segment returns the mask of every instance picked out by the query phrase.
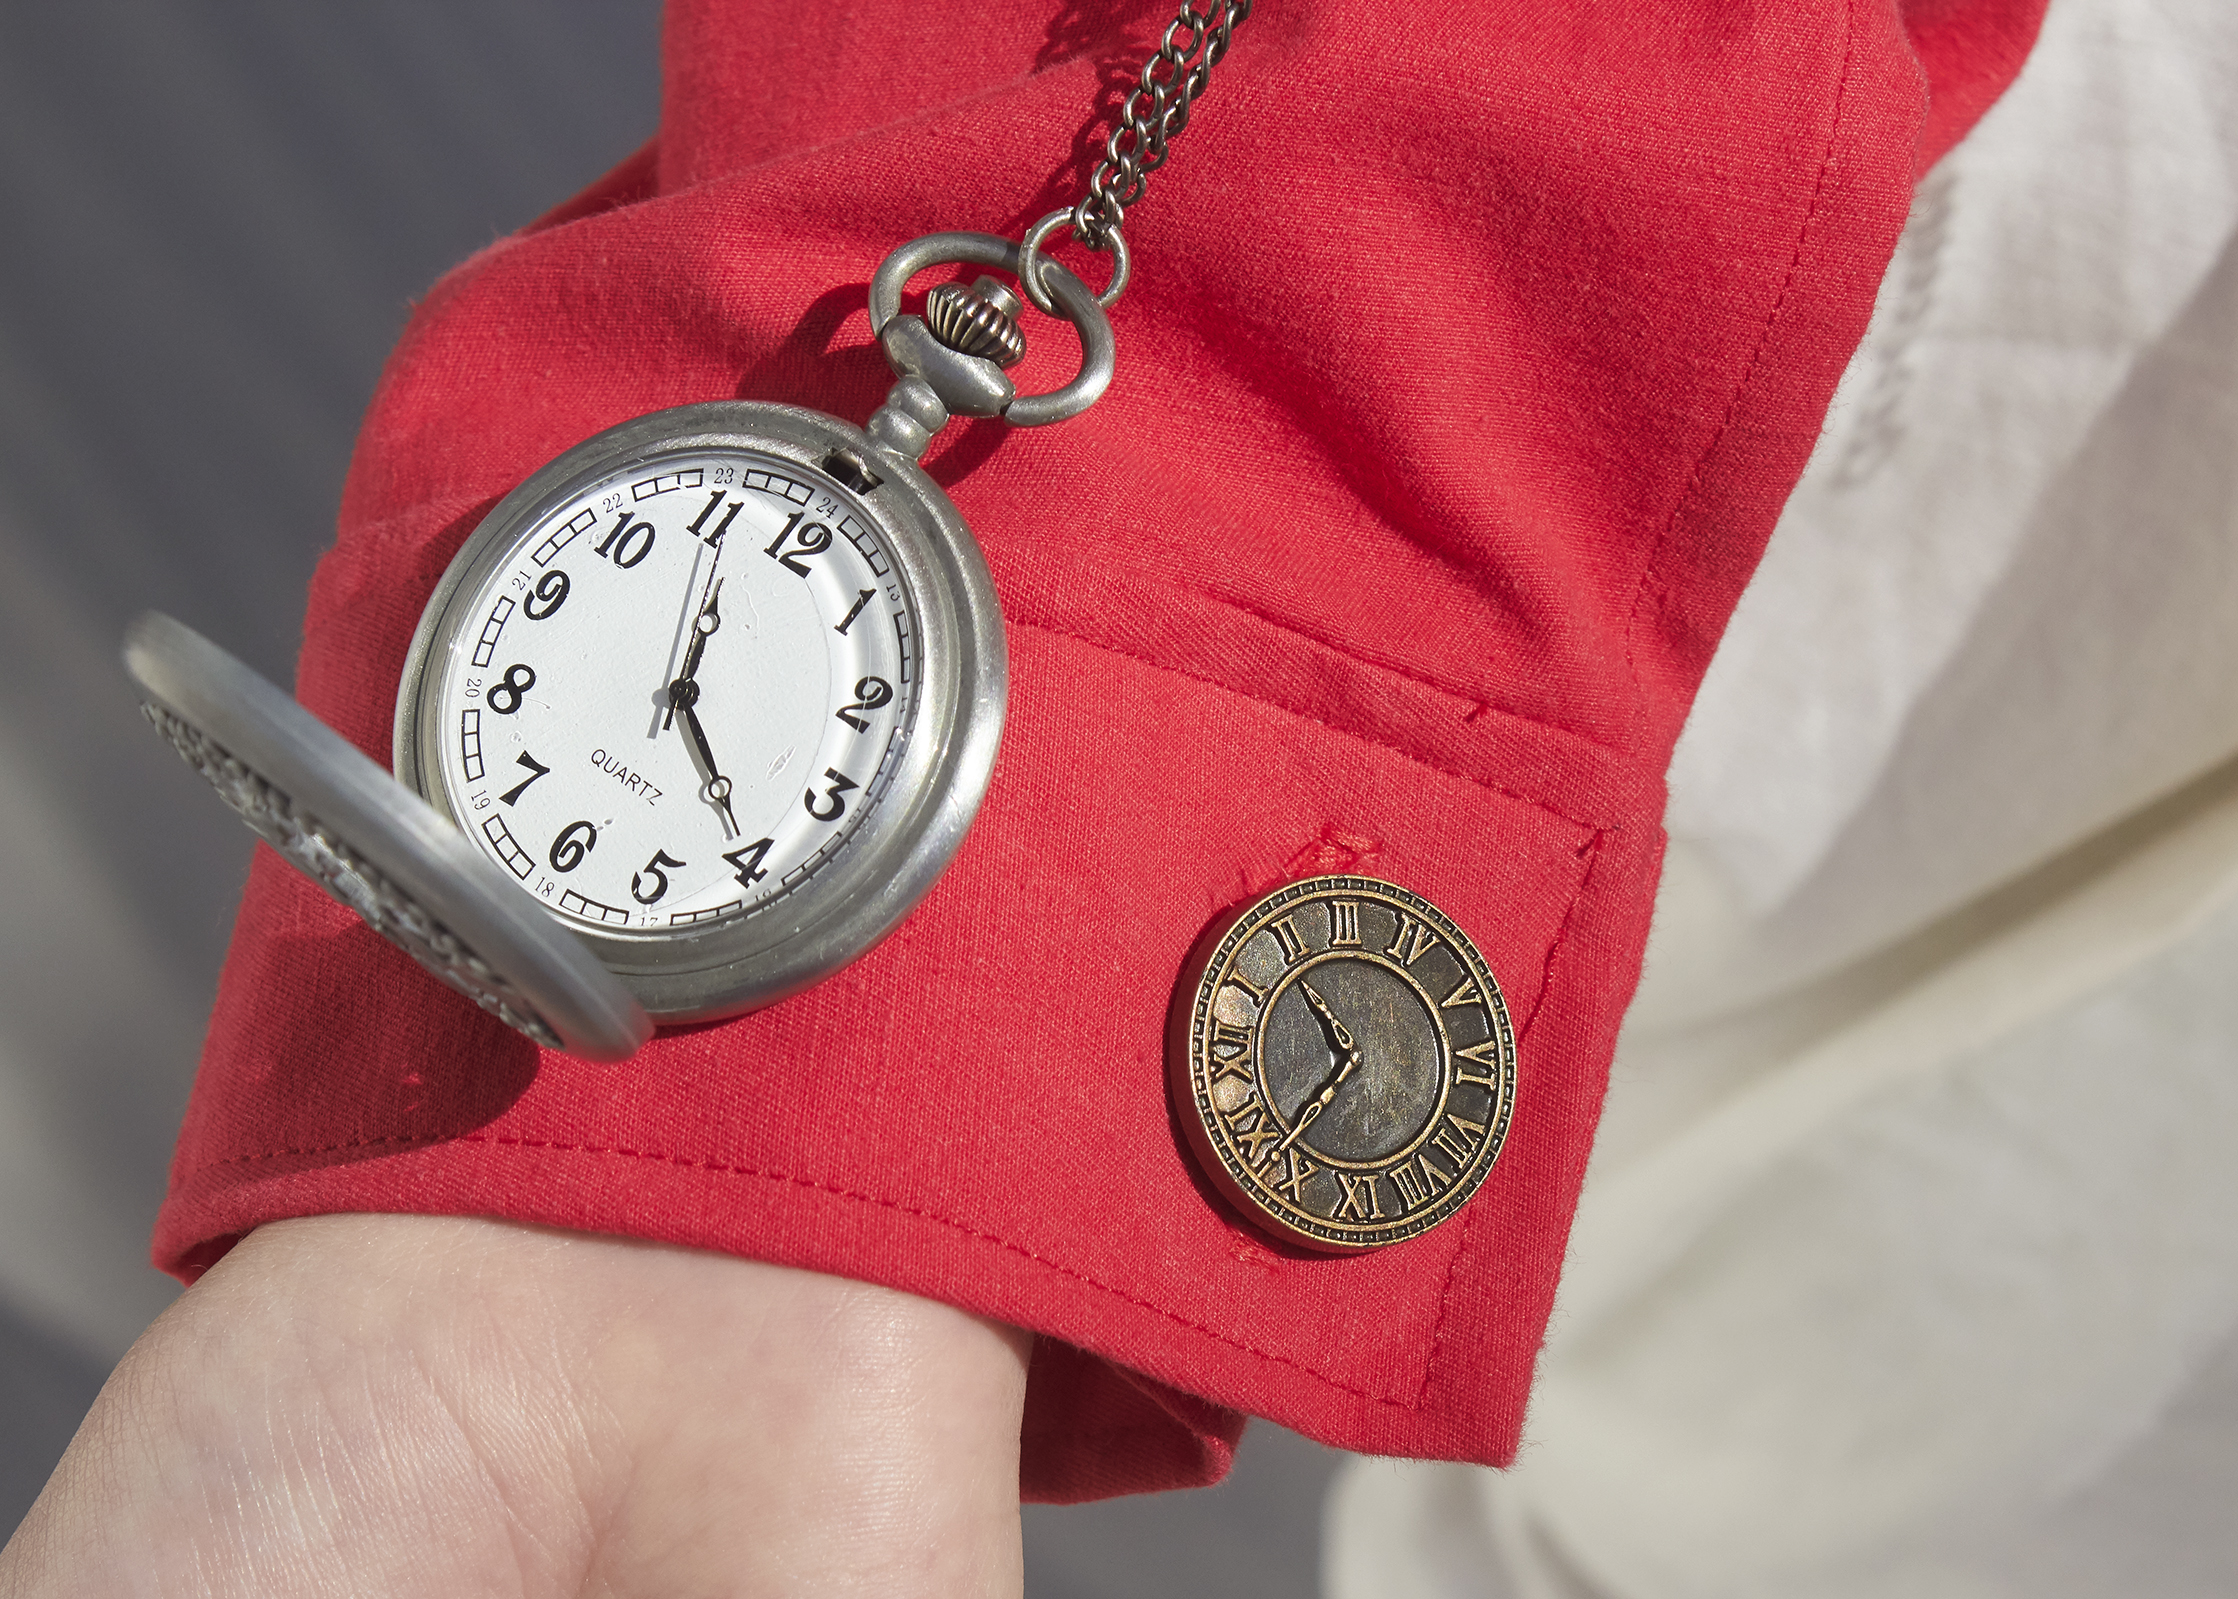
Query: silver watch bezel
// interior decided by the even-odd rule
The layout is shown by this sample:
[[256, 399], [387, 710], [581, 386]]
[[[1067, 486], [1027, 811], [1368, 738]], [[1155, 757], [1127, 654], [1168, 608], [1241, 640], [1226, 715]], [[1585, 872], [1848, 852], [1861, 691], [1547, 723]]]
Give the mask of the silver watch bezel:
[[[913, 722], [883, 796], [834, 861], [797, 887], [723, 921], [696, 927], [604, 933], [562, 922], [663, 1023], [711, 1020], [766, 1006], [819, 982], [873, 947], [922, 899], [958, 850], [990, 782], [1007, 705], [1007, 648], [994, 585], [977, 542], [947, 497], [914, 461], [880, 446], [859, 428], [810, 410], [760, 402], [719, 400], [650, 413], [595, 435], [538, 468], [486, 515], [462, 545], [424, 609], [400, 680], [394, 735], [394, 774], [463, 831], [470, 826], [442, 759], [435, 703], [441, 684], [437, 653], [469, 629], [468, 606], [522, 535], [590, 482], [676, 452], [734, 448], [776, 457], [859, 508], [877, 527], [916, 616], [920, 682]], [[868, 491], [850, 488], [822, 466], [837, 451], [851, 456], [881, 481]]]

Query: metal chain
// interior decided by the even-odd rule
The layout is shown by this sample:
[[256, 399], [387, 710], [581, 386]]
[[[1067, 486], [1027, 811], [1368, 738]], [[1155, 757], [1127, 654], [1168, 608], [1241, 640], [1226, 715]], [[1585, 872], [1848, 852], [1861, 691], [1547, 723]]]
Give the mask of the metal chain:
[[1208, 88], [1211, 71], [1227, 53], [1236, 26], [1249, 18], [1254, 0], [1185, 0], [1119, 107], [1119, 121], [1105, 143], [1105, 156], [1089, 176], [1085, 192], [1074, 206], [1049, 213], [1027, 229], [1019, 242], [1016, 272], [1025, 297], [1044, 314], [1064, 316], [1043, 279], [1043, 248], [1058, 229], [1068, 227], [1083, 246], [1113, 256], [1112, 277], [1094, 301], [1106, 309], [1122, 295], [1132, 268], [1122, 228], [1126, 209], [1144, 195], [1149, 175], [1165, 164], [1171, 142], [1187, 127], [1193, 103]]
[[1090, 176], [1085, 194], [1071, 210], [1072, 230], [1083, 246], [1106, 251], [1123, 223], [1125, 209], [1143, 196], [1149, 175], [1167, 160], [1170, 142], [1186, 128], [1193, 102], [1207, 89], [1211, 70], [1227, 52], [1234, 27], [1249, 18], [1253, 0], [1207, 0], [1201, 11], [1196, 0], [1184, 0], [1177, 18], [1165, 29], [1157, 49], [1141, 70], [1139, 82], [1121, 103], [1119, 122], [1107, 140], [1105, 157]]

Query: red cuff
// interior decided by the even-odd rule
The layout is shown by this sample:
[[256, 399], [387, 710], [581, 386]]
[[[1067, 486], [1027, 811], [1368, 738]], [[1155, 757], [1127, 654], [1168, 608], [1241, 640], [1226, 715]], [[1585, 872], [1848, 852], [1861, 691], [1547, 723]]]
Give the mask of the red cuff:
[[[1121, 378], [1091, 413], [1035, 434], [960, 427], [931, 463], [985, 543], [1011, 626], [1012, 716], [988, 804], [950, 874], [893, 938], [827, 984], [751, 1018], [666, 1033], [622, 1068], [542, 1054], [433, 983], [260, 850], [158, 1232], [158, 1261], [189, 1277], [262, 1220], [335, 1209], [474, 1213], [655, 1238], [883, 1281], [1048, 1333], [1030, 1375], [1022, 1485], [1032, 1497], [1072, 1499], [1216, 1478], [1249, 1411], [1355, 1450], [1502, 1463], [1511, 1454], [1656, 876], [1663, 766], [1711, 647], [1805, 458], [1904, 216], [1924, 110], [1918, 64], [1892, 4], [1841, 0], [1730, 17], [1705, 4], [1623, 8], [1621, 22], [1502, 3], [1453, 38], [1445, 11], [1398, 19], [1347, 1], [1261, 8], [1130, 227], [1138, 282], [1116, 311]], [[1075, 139], [1106, 59], [1140, 58], [1146, 36], [1048, 41], [1016, 10], [886, 0], [850, 8], [675, 7], [662, 140], [575, 203], [454, 272], [417, 315], [368, 417], [334, 550], [314, 582], [299, 689], [346, 736], [383, 757], [403, 651], [429, 591], [479, 513], [544, 457], [649, 408], [735, 394], [866, 416], [883, 386], [861, 288], [885, 248], [933, 228], [1016, 226], [1070, 197], [1076, 171], [1023, 191]], [[1427, 894], [1480, 943], [1518, 1021], [1519, 1103], [1503, 1159], [1460, 1218], [1404, 1246], [1339, 1260], [1283, 1249], [1239, 1221], [1199, 1178], [1166, 1105], [1162, 1024], [1183, 955], [1220, 909], [1290, 876], [1358, 868]], [[1984, 0], [1972, 9], [2024, 43], [2037, 6]], [[1044, 334], [1021, 387], [1061, 379], [1063, 338]], [[2018, 56], [1971, 78], [1984, 106]]]

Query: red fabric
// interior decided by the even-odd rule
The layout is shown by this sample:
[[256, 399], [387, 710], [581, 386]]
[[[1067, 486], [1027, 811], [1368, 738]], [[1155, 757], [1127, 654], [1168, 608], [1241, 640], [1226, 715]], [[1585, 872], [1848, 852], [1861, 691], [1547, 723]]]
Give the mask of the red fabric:
[[[1058, 1500], [1205, 1481], [1224, 1471], [1246, 1411], [1361, 1451], [1503, 1463], [1511, 1456], [1659, 866], [1661, 773], [1710, 651], [1808, 453], [1905, 215], [1911, 178], [2009, 79], [2036, 21], [2037, 0], [1497, 3], [1403, 13], [1357, 0], [1275, 0], [1252, 19], [1129, 229], [1138, 277], [1117, 311], [1119, 381], [1085, 417], [1034, 433], [958, 425], [930, 460], [986, 546], [1011, 626], [1012, 718], [987, 807], [951, 872], [895, 937], [822, 987], [748, 1019], [665, 1034], [619, 1069], [538, 1053], [416, 970], [266, 854], [254, 869], [155, 1245], [160, 1263], [189, 1277], [262, 1220], [330, 1210], [451, 1211], [653, 1237], [884, 1281], [1047, 1333], [1030, 1375], [1022, 1487]], [[453, 272], [417, 313], [374, 402], [307, 618], [300, 694], [360, 747], [385, 758], [397, 675], [422, 603], [477, 516], [533, 466], [597, 429], [656, 407], [737, 394], [866, 417], [889, 380], [862, 311], [868, 273], [895, 243], [935, 228], [1017, 229], [1077, 191], [1088, 106], [1106, 104], [1168, 7], [871, 0], [836, 8], [689, 0], [671, 11], [661, 137], [586, 196]], [[1357, 866], [1427, 893], [1480, 941], [1519, 1021], [1520, 1095], [1507, 1153], [1461, 1219], [1362, 1259], [1290, 1252], [1242, 1225], [1197, 1177], [1166, 1105], [1161, 1025], [1182, 956], [1218, 910], [1292, 875]], [[1040, 323], [1023, 387], [1062, 380], [1072, 344]]]
[[2044, 4], [1985, 4], [1978, 0], [1901, 0], [1901, 17], [1929, 85], [1929, 107], [1920, 135], [1915, 170], [1921, 176], [1965, 135], [2002, 93], [2019, 70], [2034, 43], [2042, 20]]

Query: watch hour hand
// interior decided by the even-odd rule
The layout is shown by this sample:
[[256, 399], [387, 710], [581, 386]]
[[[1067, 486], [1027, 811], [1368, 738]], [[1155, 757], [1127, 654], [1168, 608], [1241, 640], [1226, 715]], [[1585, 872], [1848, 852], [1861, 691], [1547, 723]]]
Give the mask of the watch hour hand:
[[697, 697], [697, 685], [688, 679], [679, 679], [670, 689], [671, 709], [683, 716], [687, 736], [708, 777], [703, 793], [706, 799], [721, 809], [727, 837], [735, 837], [738, 831], [730, 802], [732, 782], [721, 773], [694, 707]]

